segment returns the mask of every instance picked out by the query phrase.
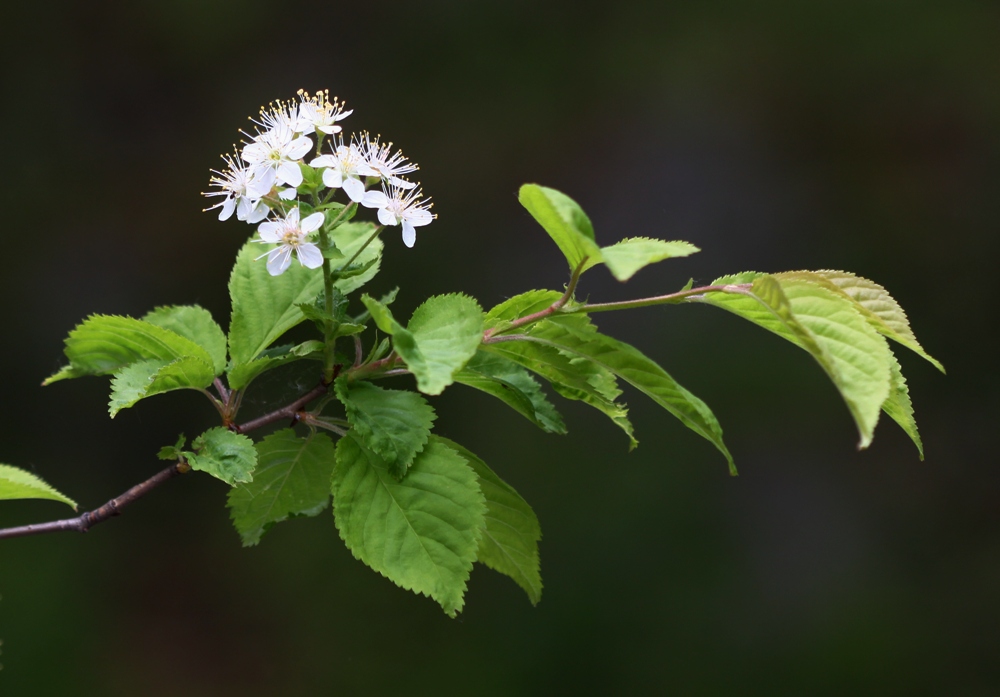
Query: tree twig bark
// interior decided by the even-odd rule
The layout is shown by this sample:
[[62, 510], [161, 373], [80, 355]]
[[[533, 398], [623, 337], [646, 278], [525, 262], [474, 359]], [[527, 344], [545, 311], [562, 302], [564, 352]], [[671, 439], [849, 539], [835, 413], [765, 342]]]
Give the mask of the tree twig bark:
[[77, 517], [43, 523], [0, 529], [0, 539], [19, 537], [64, 531], [87, 532], [91, 527], [120, 514], [123, 508], [147, 494], [165, 482], [180, 474], [187, 472], [190, 468], [186, 463], [176, 462], [139, 484], [94, 510], [84, 513]]

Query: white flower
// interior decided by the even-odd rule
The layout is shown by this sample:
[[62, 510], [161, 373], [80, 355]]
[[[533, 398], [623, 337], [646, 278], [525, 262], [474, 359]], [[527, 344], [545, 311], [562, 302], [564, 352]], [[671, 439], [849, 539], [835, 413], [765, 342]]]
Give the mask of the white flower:
[[385, 202], [378, 210], [378, 219], [384, 225], [388, 226], [401, 224], [403, 242], [408, 247], [414, 246], [416, 236], [415, 227], [429, 224], [436, 216], [430, 213], [429, 209], [431, 205], [429, 201], [420, 201], [421, 193], [420, 189], [412, 190], [405, 190], [395, 186], [391, 186], [385, 197]]
[[407, 158], [398, 150], [392, 154], [393, 142], [381, 143], [378, 135], [373, 141], [367, 132], [358, 141], [358, 148], [362, 156], [370, 167], [375, 170], [383, 180], [397, 187], [404, 189], [414, 189], [418, 184], [400, 178], [400, 175], [410, 174], [420, 168], [414, 163], [408, 162]]
[[250, 182], [250, 168], [242, 165], [237, 157], [222, 155], [228, 167], [225, 171], [212, 170], [213, 175], [210, 179], [210, 185], [219, 187], [218, 191], [202, 193], [206, 197], [221, 196], [226, 198], [204, 210], [211, 210], [220, 207], [219, 220], [227, 220], [235, 210], [238, 218], [252, 224], [262, 220], [268, 215], [269, 207], [247, 193]]
[[[330, 188], [343, 188], [351, 200], [371, 208], [377, 207], [383, 203], [381, 194], [377, 192], [366, 192], [364, 182], [359, 178], [380, 176], [364, 159], [354, 141], [348, 146], [344, 145], [343, 138], [330, 145], [334, 148], [334, 153], [320, 156], [312, 160], [310, 166], [324, 169], [322, 178], [325, 185]], [[379, 194], [374, 197], [368, 194]]]
[[296, 132], [307, 134], [317, 131], [330, 135], [341, 132], [342, 127], [336, 124], [351, 114], [353, 110], [343, 111], [345, 102], [338, 102], [336, 97], [330, 100], [328, 90], [323, 90], [312, 96], [302, 90], [298, 91], [301, 101], [298, 110], [298, 115], [293, 127]]
[[323, 254], [316, 245], [306, 240], [308, 234], [316, 230], [323, 224], [324, 216], [322, 212], [313, 213], [300, 222], [300, 212], [298, 207], [291, 209], [283, 220], [269, 221], [263, 223], [258, 227], [260, 242], [280, 245], [259, 257], [268, 256], [267, 270], [273, 277], [282, 274], [290, 265], [293, 251], [302, 266], [312, 269], [321, 266], [323, 262]]
[[253, 180], [250, 184], [249, 191], [252, 196], [261, 197], [268, 193], [276, 181], [294, 188], [301, 184], [303, 177], [298, 163], [312, 147], [312, 140], [304, 136], [295, 137], [292, 127], [276, 120], [272, 128], [255, 136], [253, 141], [244, 147], [242, 157], [250, 166]]

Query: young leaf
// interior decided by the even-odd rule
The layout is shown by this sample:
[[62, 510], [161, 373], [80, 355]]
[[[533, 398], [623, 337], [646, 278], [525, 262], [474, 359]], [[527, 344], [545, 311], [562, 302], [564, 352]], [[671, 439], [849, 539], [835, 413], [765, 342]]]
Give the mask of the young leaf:
[[73, 500], [62, 494], [38, 477], [24, 470], [8, 465], [0, 464], [0, 500], [35, 499], [45, 499], [63, 502], [76, 509], [77, 505]]
[[109, 411], [112, 418], [122, 409], [132, 406], [143, 398], [178, 389], [203, 389], [212, 383], [215, 373], [212, 366], [199, 358], [191, 357], [182, 357], [169, 362], [154, 359], [135, 362], [122, 368], [113, 375]]
[[848, 272], [822, 270], [773, 274], [780, 279], [791, 279], [798, 278], [822, 285], [852, 299], [859, 310], [881, 334], [914, 351], [944, 373], [943, 365], [928, 354], [918, 342], [909, 324], [908, 318], [900, 305], [881, 285]]
[[501, 332], [513, 320], [532, 315], [549, 307], [563, 296], [560, 292], [548, 290], [532, 290], [513, 297], [491, 309], [486, 315], [483, 325], [488, 329], [492, 329], [496, 332]]
[[732, 458], [723, 441], [722, 430], [712, 412], [706, 404], [675, 381], [665, 370], [634, 347], [597, 332], [593, 327], [570, 324], [556, 320], [543, 320], [532, 327], [526, 340], [540, 343], [585, 358], [632, 385], [652, 399], [692, 430], [711, 442], [726, 457], [731, 473], [736, 473]]
[[566, 428], [560, 415], [542, 391], [540, 386], [524, 368], [498, 355], [494, 355], [479, 351], [455, 377], [456, 382], [478, 389], [499, 399], [545, 431], [552, 433], [565, 434]]
[[42, 383], [49, 384], [59, 379], [84, 375], [100, 375], [111, 374], [136, 361], [153, 360], [169, 362], [179, 358], [191, 357], [199, 359], [210, 366], [214, 364], [208, 352], [196, 343], [174, 332], [144, 321], [128, 317], [99, 315], [92, 315], [70, 332], [65, 342], [65, 353], [70, 361], [70, 369], [65, 368]]
[[406, 328], [402, 328], [393, 318], [387, 307], [365, 295], [362, 299], [379, 328], [393, 336], [393, 346], [417, 380], [418, 389], [425, 394], [438, 395], [454, 381], [454, 376], [475, 353], [482, 340], [483, 328], [483, 312], [475, 300], [460, 293], [430, 297], [415, 310]]
[[209, 312], [203, 308], [196, 306], [167, 306], [157, 308], [141, 318], [145, 321], [173, 332], [192, 341], [200, 346], [209, 354], [216, 375], [220, 375], [226, 368], [227, 343], [225, 334], [221, 328], [214, 320]]
[[184, 452], [185, 457], [192, 469], [205, 472], [231, 485], [253, 481], [252, 473], [257, 463], [257, 453], [250, 438], [221, 427], [215, 427], [205, 432], [193, 441], [192, 446], [195, 452]]
[[538, 545], [541, 535], [540, 525], [534, 512], [524, 499], [509, 485], [497, 476], [481, 459], [459, 444], [438, 436], [432, 436], [432, 441], [441, 443], [453, 449], [466, 459], [479, 478], [479, 484], [486, 501], [485, 529], [479, 544], [477, 560], [498, 572], [509, 576], [527, 593], [534, 606], [540, 601], [542, 590]]
[[388, 466], [391, 474], [398, 478], [402, 478], [416, 455], [426, 444], [435, 416], [434, 410], [420, 394], [408, 391], [384, 389], [363, 381], [351, 383], [342, 378], [336, 381], [335, 390], [337, 397], [345, 407], [348, 419], [353, 430], [366, 446], [380, 456]]
[[688, 256], [701, 250], [686, 241], [665, 241], [656, 239], [637, 237], [622, 240], [612, 245], [601, 248], [601, 254], [606, 265], [616, 279], [624, 282], [645, 266], [667, 259]]
[[525, 184], [519, 190], [519, 201], [545, 230], [555, 242], [564, 255], [571, 271], [575, 270], [586, 258], [586, 269], [603, 260], [600, 247], [596, 244], [593, 227], [589, 219], [577, 203], [564, 194], [553, 189], [533, 184]]
[[285, 429], [269, 435], [256, 444], [258, 462], [252, 482], [236, 484], [228, 495], [228, 505], [234, 525], [242, 539], [244, 546], [256, 545], [264, 533], [274, 524], [292, 517], [317, 515], [327, 506], [330, 496], [330, 482], [336, 455], [335, 446], [327, 435], [315, 432], [304, 438], [298, 437], [292, 429]]
[[229, 332], [229, 346], [234, 369], [244, 365], [261, 355], [277, 338], [306, 319], [298, 305], [312, 302], [323, 287], [323, 273], [317, 269], [309, 269], [294, 263], [280, 276], [270, 276], [263, 261], [256, 261], [261, 252], [260, 245], [249, 242], [240, 250], [229, 281], [229, 289], [232, 302], [232, 316]]
[[918, 450], [920, 460], [923, 461], [924, 456], [922, 443], [914, 416], [914, 412], [909, 395], [909, 390], [899, 364], [895, 357], [890, 355], [891, 384], [890, 393], [881, 409], [896, 422], [912, 440]]
[[332, 479], [335, 521], [342, 538], [355, 557], [403, 588], [426, 595], [437, 601], [448, 615], [453, 617], [463, 608], [466, 586], [485, 523], [486, 504], [475, 473], [463, 457], [442, 443], [430, 442], [417, 457], [407, 476], [399, 482], [390, 474], [387, 465], [377, 454], [366, 448], [354, 434], [349, 434], [338, 441], [336, 464]]
[[771, 331], [803, 348], [817, 360], [839, 390], [856, 422], [861, 437], [859, 448], [865, 448], [870, 444], [882, 405], [890, 395], [890, 365], [891, 353], [885, 340], [858, 310], [853, 300], [814, 283], [795, 278], [779, 279], [765, 274], [744, 274], [738, 277], [726, 277], [716, 280], [713, 285], [753, 282], [751, 288], [744, 294], [709, 292], [697, 300], [722, 307]]

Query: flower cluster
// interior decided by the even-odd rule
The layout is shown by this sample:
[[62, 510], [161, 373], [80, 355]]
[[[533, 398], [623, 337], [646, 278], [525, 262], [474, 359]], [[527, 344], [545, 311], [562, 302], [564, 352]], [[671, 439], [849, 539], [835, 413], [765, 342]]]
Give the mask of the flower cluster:
[[[299, 90], [299, 102], [276, 102], [261, 110], [254, 133], [246, 133], [242, 150], [222, 156], [227, 168], [213, 171], [209, 183], [217, 189], [203, 195], [222, 199], [205, 210], [219, 209], [219, 220], [226, 220], [236, 213], [237, 219], [259, 225], [259, 242], [279, 245], [265, 253], [268, 271], [275, 276], [287, 270], [293, 256], [305, 267], [316, 268], [323, 264], [323, 252], [309, 236], [324, 233], [324, 225], [335, 224], [337, 220], [328, 220], [327, 212], [347, 206], [373, 208], [382, 227], [400, 225], [405, 246], [414, 246], [417, 228], [434, 220], [429, 200], [423, 198], [419, 184], [405, 178], [419, 169], [391, 144], [364, 132], [345, 139], [339, 123], [353, 112], [325, 90], [313, 95]], [[348, 200], [342, 204], [333, 198], [341, 190]]]

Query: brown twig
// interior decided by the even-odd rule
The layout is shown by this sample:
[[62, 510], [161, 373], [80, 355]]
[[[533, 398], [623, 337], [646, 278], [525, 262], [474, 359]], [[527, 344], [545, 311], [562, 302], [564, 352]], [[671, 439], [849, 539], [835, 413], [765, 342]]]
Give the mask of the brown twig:
[[119, 515], [124, 507], [147, 494], [154, 489], [175, 476], [189, 471], [190, 466], [183, 462], [176, 462], [158, 473], [96, 509], [82, 514], [78, 517], [36, 524], [0, 529], [0, 539], [19, 537], [64, 531], [86, 532], [92, 527], [112, 517]]
[[241, 424], [230, 424], [229, 429], [238, 433], [244, 433], [283, 419], [294, 419], [299, 411], [309, 402], [325, 394], [328, 390], [328, 385], [320, 384], [291, 403], [281, 408]]

